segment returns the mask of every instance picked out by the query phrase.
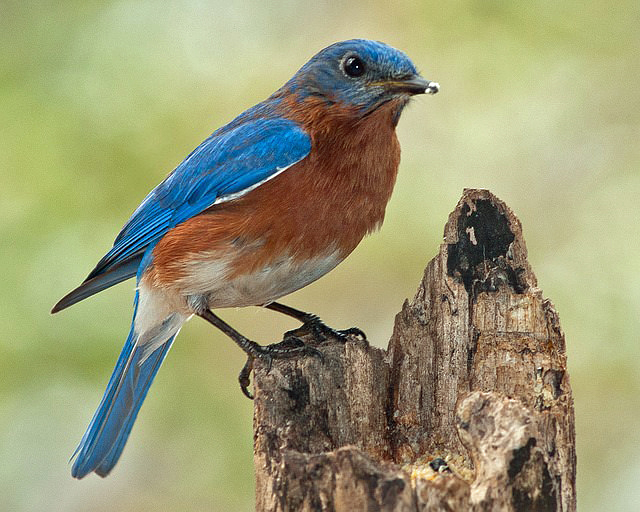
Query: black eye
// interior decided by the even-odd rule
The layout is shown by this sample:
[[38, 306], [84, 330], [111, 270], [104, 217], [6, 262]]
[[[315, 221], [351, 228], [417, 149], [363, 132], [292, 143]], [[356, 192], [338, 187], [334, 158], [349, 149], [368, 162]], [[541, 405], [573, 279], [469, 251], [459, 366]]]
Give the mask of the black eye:
[[363, 61], [359, 57], [355, 56], [349, 56], [344, 60], [343, 65], [343, 69], [346, 74], [350, 77], [359, 77], [363, 75], [365, 71], [365, 65]]

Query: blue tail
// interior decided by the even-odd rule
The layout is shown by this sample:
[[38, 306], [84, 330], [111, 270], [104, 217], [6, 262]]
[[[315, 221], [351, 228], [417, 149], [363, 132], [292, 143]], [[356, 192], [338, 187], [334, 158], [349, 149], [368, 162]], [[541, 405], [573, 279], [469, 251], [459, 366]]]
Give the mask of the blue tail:
[[[79, 479], [94, 471], [102, 477], [107, 476], [119, 459], [139, 410], [151, 384], [177, 333], [176, 331], [162, 344], [150, 354], [145, 350], [145, 346], [136, 346], [137, 336], [134, 332], [134, 322], [132, 322], [131, 330], [117, 362], [102, 400], [74, 454], [75, 459], [72, 469], [72, 476]], [[136, 293], [134, 319], [137, 311], [138, 293]]]

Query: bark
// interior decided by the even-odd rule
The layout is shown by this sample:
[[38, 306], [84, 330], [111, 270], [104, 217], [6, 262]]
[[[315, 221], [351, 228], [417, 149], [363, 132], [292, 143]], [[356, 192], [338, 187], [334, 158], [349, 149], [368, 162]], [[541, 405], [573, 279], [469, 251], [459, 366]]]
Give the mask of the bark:
[[566, 365], [565, 340], [553, 304], [543, 296], [528, 262], [520, 222], [503, 202], [485, 190], [466, 190], [445, 226], [444, 241], [436, 257], [428, 264], [414, 300], [406, 301], [396, 319], [393, 333], [386, 352], [357, 339], [344, 343], [335, 340], [321, 341], [308, 334], [306, 341], [318, 347], [324, 356], [274, 361], [271, 367], [255, 363], [254, 458], [256, 477], [256, 511], [334, 510], [339, 511], [522, 510], [574, 511], [576, 507], [575, 482], [576, 461], [573, 402]]

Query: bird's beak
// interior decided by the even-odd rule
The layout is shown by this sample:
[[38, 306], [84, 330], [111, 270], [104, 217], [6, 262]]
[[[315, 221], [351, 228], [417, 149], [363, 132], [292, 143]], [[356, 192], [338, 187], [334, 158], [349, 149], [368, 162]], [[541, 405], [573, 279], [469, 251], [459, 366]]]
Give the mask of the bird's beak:
[[436, 94], [440, 88], [439, 84], [436, 82], [426, 80], [416, 74], [408, 79], [396, 80], [390, 80], [380, 84], [385, 86], [390, 91], [400, 93], [404, 93], [412, 95], [428, 93], [426, 94]]

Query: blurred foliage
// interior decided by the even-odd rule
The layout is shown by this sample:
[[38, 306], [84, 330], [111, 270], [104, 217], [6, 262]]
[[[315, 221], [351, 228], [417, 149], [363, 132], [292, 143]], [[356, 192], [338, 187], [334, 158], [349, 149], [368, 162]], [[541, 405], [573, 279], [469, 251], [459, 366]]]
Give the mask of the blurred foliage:
[[[334, 326], [360, 325], [375, 343], [384, 347], [403, 299], [414, 294], [423, 268], [440, 244], [443, 226], [464, 187], [486, 187], [505, 200], [522, 220], [532, 263], [546, 296], [555, 302], [565, 329], [577, 416], [580, 510], [632, 510], [640, 500], [639, 375], [640, 256], [637, 199], [640, 195], [639, 2], [631, 0], [616, 2], [469, 0], [446, 3], [431, 1], [306, 2], [100, 1], [3, 1], [0, 7], [0, 262], [4, 280], [0, 292], [0, 490], [5, 510], [97, 511], [120, 510], [252, 510], [253, 498], [251, 403], [242, 397], [235, 380], [244, 358], [231, 342], [196, 319], [184, 329], [154, 385], [120, 463], [109, 478], [73, 481], [66, 463], [96, 407], [127, 331], [131, 312], [132, 283], [114, 288], [53, 318], [47, 312], [59, 297], [80, 282], [111, 244], [115, 234], [146, 193], [211, 131], [272, 92], [316, 51], [336, 40], [358, 37], [380, 39], [406, 51], [427, 78], [441, 82], [441, 95], [415, 100], [398, 126], [404, 160], [383, 231], [365, 241], [343, 265], [314, 285], [293, 295], [287, 303], [316, 312]], [[251, 309], [221, 313], [242, 331], [262, 341], [273, 341], [294, 324], [272, 313]]]

